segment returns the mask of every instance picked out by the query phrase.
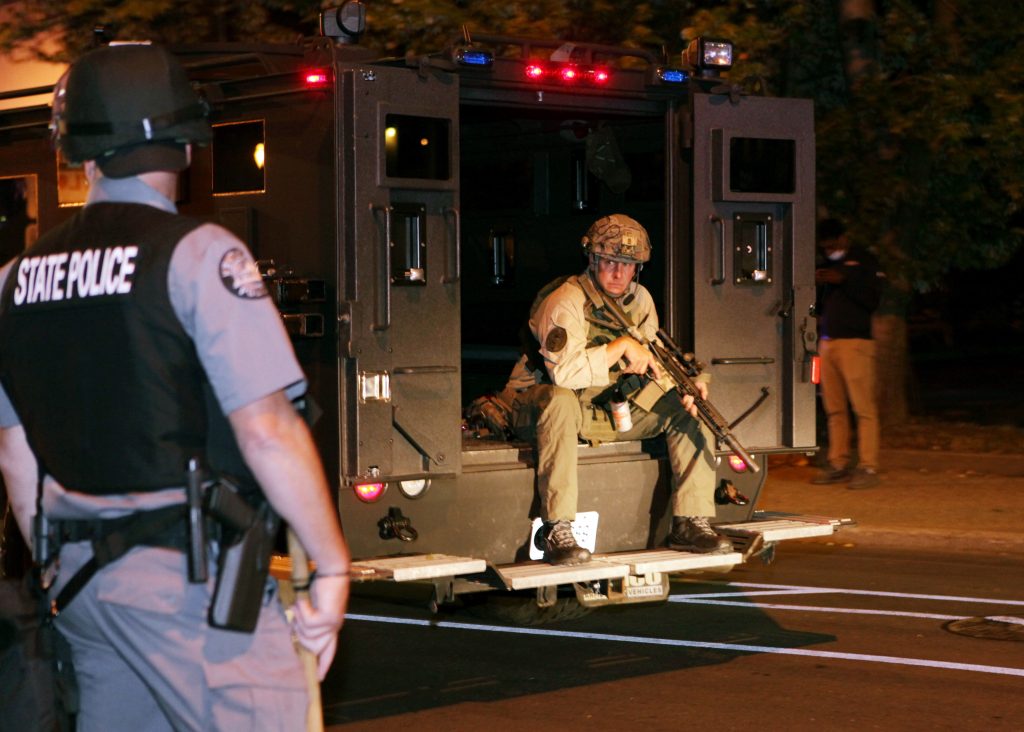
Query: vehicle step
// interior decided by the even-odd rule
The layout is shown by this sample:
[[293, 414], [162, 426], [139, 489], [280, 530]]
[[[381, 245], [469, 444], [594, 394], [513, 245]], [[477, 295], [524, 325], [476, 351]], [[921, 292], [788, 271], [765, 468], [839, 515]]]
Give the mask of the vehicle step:
[[422, 555], [399, 556], [362, 559], [352, 564], [352, 572], [357, 578], [367, 580], [391, 579], [398, 582], [480, 573], [486, 571], [486, 561], [482, 559], [441, 554], [426, 554]]
[[593, 560], [585, 564], [570, 566], [557, 566], [538, 561], [496, 566], [495, 569], [508, 588], [513, 590], [530, 589], [546, 586], [560, 585], [604, 579], [616, 578], [621, 579], [630, 574], [630, 566], [619, 561]]
[[803, 521], [813, 523], [828, 523], [834, 526], [837, 530], [842, 527], [849, 527], [856, 526], [857, 522], [854, 519], [846, 517], [842, 518], [838, 517], [776, 511], [771, 511], [760, 510], [755, 511], [751, 519], [752, 521], [775, 520], [782, 519]]
[[765, 542], [770, 542], [830, 535], [835, 532], [836, 525], [828, 520], [815, 520], [819, 517], [800, 517], [798, 518], [768, 518], [729, 524], [718, 524], [714, 526], [715, 530], [729, 536], [747, 537], [761, 535]]
[[[486, 571], [486, 561], [481, 559], [440, 554], [424, 554], [361, 559], [351, 565], [351, 577], [357, 581], [380, 580], [392, 580], [398, 582], [438, 578], [480, 573]], [[271, 560], [271, 574], [278, 579], [290, 578], [291, 560], [289, 556], [274, 555]]]
[[651, 573], [668, 573], [702, 569], [728, 569], [743, 561], [742, 554], [735, 552], [712, 554], [701, 554], [678, 551], [670, 549], [653, 549], [637, 551], [595, 555], [595, 559], [603, 561], [624, 563], [629, 566], [631, 574], [640, 575]]

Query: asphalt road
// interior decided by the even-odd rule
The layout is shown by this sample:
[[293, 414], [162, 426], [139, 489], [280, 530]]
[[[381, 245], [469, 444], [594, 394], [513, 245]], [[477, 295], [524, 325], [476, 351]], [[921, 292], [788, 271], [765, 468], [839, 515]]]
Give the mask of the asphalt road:
[[354, 598], [342, 637], [340, 653], [323, 687], [326, 723], [331, 730], [602, 730], [669, 730], [707, 728], [717, 730], [1018, 730], [1024, 728], [1024, 625], [999, 620], [966, 625], [1009, 638], [970, 637], [945, 628], [966, 618], [1016, 618], [1024, 624], [1024, 565], [1018, 556], [914, 553], [904, 549], [872, 549], [837, 543], [788, 542], [781, 545], [775, 565], [745, 564], [724, 575], [701, 575], [674, 582], [669, 603], [604, 609], [573, 621], [547, 626], [513, 627], [465, 610], [431, 616], [422, 597], [386, 601]]

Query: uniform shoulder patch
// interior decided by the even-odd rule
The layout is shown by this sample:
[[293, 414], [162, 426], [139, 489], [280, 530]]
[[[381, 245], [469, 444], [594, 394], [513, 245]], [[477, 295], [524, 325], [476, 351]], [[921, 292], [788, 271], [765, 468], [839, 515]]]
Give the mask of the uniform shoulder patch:
[[556, 353], [562, 350], [565, 346], [567, 342], [567, 333], [564, 328], [556, 326], [547, 335], [545, 342], [545, 349], [552, 353]]
[[270, 295], [254, 261], [248, 253], [241, 248], [236, 247], [227, 251], [220, 260], [219, 271], [221, 280], [228, 291], [238, 297], [249, 299], [258, 299]]

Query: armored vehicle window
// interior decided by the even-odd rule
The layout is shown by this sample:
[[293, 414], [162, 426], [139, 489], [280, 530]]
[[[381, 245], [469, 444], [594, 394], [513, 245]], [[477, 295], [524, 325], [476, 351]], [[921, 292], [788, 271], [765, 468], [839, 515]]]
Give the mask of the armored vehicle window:
[[38, 236], [38, 184], [35, 174], [16, 177], [0, 178], [0, 262], [7, 262], [33, 243]]
[[264, 121], [258, 121], [214, 125], [211, 147], [213, 176], [213, 194], [218, 195], [265, 192], [265, 138]]
[[729, 187], [732, 192], [789, 194], [795, 192], [796, 145], [794, 140], [735, 137], [730, 140]]
[[449, 148], [450, 120], [424, 117], [389, 114], [386, 118], [384, 134], [386, 173], [387, 177], [443, 180], [450, 178]]
[[66, 162], [62, 154], [58, 150], [57, 157], [57, 171], [58, 203], [59, 207], [81, 206], [85, 203], [88, 191], [88, 185], [82, 165], [73, 166]]

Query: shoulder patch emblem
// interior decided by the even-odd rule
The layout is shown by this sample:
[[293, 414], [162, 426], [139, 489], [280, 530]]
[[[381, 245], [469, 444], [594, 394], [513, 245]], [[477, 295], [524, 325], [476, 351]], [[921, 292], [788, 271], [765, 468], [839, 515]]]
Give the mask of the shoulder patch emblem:
[[221, 280], [228, 291], [238, 297], [249, 299], [259, 299], [269, 295], [255, 262], [243, 249], [235, 247], [229, 250], [224, 254], [220, 262], [219, 269]]
[[548, 334], [545, 341], [545, 349], [552, 353], [556, 353], [562, 350], [565, 346], [567, 342], [567, 333], [565, 329], [561, 327], [554, 327]]

